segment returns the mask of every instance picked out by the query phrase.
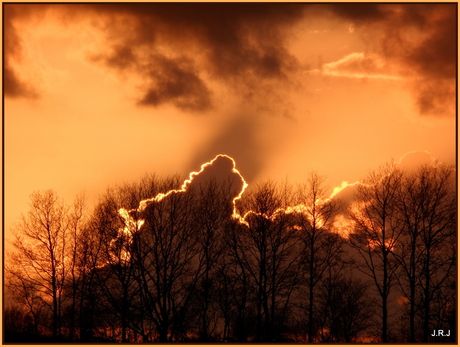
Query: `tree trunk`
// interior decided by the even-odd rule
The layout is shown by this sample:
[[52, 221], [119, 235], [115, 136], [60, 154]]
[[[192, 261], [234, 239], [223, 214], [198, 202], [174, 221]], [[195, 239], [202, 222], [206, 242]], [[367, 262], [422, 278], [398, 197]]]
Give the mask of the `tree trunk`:
[[416, 290], [415, 281], [416, 277], [415, 260], [415, 251], [416, 253], [415, 244], [415, 239], [412, 243], [410, 266], [411, 266], [410, 272], [411, 276], [410, 281], [410, 342], [415, 342], [415, 300]]
[[[382, 342], [384, 343], [388, 342], [388, 338], [387, 334], [388, 328], [388, 310], [387, 306], [388, 292], [388, 253], [385, 248], [383, 255], [383, 278], [382, 301]], [[384, 243], [383, 247], [385, 247], [385, 238], [383, 238]]]
[[52, 290], [53, 310], [53, 338], [55, 339], [58, 335], [58, 302], [56, 285], [56, 281], [55, 276], [53, 276], [52, 283]]
[[311, 242], [310, 249], [310, 264], [309, 293], [309, 308], [308, 331], [308, 342], [311, 343], [313, 342], [314, 326], [313, 318], [314, 296], [314, 245], [314, 241], [312, 237], [310, 244]]
[[209, 307], [209, 301], [208, 296], [209, 292], [208, 287], [208, 270], [207, 270], [205, 275], [204, 284], [204, 293], [203, 297], [204, 303], [203, 302], [202, 323], [202, 330], [201, 337], [202, 341], [207, 342], [208, 340], [208, 328], [207, 315]]
[[425, 270], [425, 279], [424, 302], [424, 311], [423, 328], [424, 332], [423, 337], [423, 342], [428, 342], [429, 340], [429, 331], [430, 309], [430, 297], [429, 299], [430, 291], [430, 267], [429, 265], [431, 260], [430, 257], [430, 251], [428, 247], [426, 258], [425, 267], [424, 272]]

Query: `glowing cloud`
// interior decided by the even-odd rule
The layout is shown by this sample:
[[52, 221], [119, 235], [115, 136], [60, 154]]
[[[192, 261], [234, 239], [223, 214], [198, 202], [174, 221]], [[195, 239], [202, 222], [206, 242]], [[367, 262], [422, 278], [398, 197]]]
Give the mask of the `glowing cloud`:
[[236, 164], [233, 158], [227, 155], [223, 154], [219, 154], [212, 160], [202, 165], [200, 171], [195, 172], [191, 172], [188, 179], [184, 181], [180, 189], [171, 190], [166, 193], [160, 193], [156, 196], [152, 198], [143, 200], [139, 204], [139, 208], [127, 211], [123, 207], [119, 211], [120, 215], [125, 217], [127, 212], [131, 212], [135, 211], [140, 212], [144, 211], [147, 206], [149, 202], [158, 202], [162, 200], [166, 197], [174, 193], [185, 192], [192, 182], [194, 178], [203, 172], [207, 167], [211, 166], [214, 162], [220, 158], [226, 158], [231, 160], [233, 164], [232, 172], [237, 174], [241, 179], [243, 183], [243, 187], [241, 191], [238, 196], [234, 198], [233, 203], [237, 200], [241, 198], [241, 196], [248, 185], [241, 174], [236, 168]]
[[[143, 212], [149, 204], [161, 201], [172, 194], [179, 193], [184, 193], [189, 189], [191, 185], [205, 170], [209, 168], [219, 160], [224, 159], [231, 163], [231, 172], [237, 175], [242, 183], [241, 189], [232, 200], [233, 211], [231, 217], [243, 225], [249, 227], [248, 216], [260, 216], [269, 220], [273, 221], [278, 217], [282, 215], [295, 214], [304, 214], [308, 219], [311, 212], [311, 206], [300, 204], [276, 209], [272, 214], [260, 213], [252, 210], [248, 211], [242, 216], [237, 210], [236, 203], [243, 196], [248, 184], [236, 167], [236, 163], [234, 159], [228, 155], [224, 154], [218, 154], [214, 159], [201, 165], [200, 171], [192, 171], [179, 189], [172, 189], [165, 193], [160, 193], [153, 197], [140, 201], [138, 208], [128, 210], [122, 207], [117, 211], [124, 221], [124, 228], [120, 229], [118, 237], [113, 242], [121, 238], [127, 239], [129, 245], [132, 241], [132, 235], [139, 231], [146, 221], [142, 219], [134, 219], [131, 214], [133, 212]], [[352, 183], [346, 181], [342, 181], [341, 185], [334, 188], [332, 192], [328, 198], [316, 200], [317, 207], [325, 204], [335, 198], [348, 187], [354, 188], [358, 185], [368, 185], [359, 181]], [[348, 231], [353, 223], [349, 220], [343, 214], [339, 214], [333, 224], [339, 233], [344, 237], [348, 237]], [[363, 204], [367, 204], [370, 202], [352, 202], [351, 199], [348, 203], [353, 211], [359, 214], [363, 208]], [[421, 155], [424, 157], [429, 156], [429, 152], [425, 151], [414, 151], [406, 154], [402, 157], [397, 164], [404, 162], [408, 156]], [[316, 229], [324, 227], [325, 222], [320, 216], [316, 216], [314, 221]], [[123, 250], [122, 255], [123, 262], [129, 260], [129, 252]], [[377, 245], [373, 240], [369, 240], [369, 247], [374, 249]], [[394, 246], [392, 241], [386, 246], [390, 249]], [[295, 225], [292, 229], [299, 230], [299, 226]], [[373, 228], [370, 224], [368, 227]]]
[[[140, 230], [145, 222], [143, 219], [136, 220], [129, 214], [132, 212], [143, 212], [150, 203], [161, 201], [173, 193], [182, 193], [187, 191], [194, 179], [202, 173], [207, 168], [213, 165], [218, 159], [223, 158], [229, 159], [232, 164], [232, 172], [238, 175], [243, 184], [241, 189], [237, 196], [233, 198], [233, 212], [232, 217], [238, 219], [243, 223], [245, 223], [244, 219], [238, 214], [236, 207], [236, 201], [241, 198], [241, 197], [248, 185], [241, 174], [236, 168], [236, 164], [233, 158], [224, 154], [219, 154], [212, 160], [202, 165], [200, 170], [189, 174], [189, 178], [184, 181], [180, 189], [174, 189], [164, 193], [159, 193], [154, 197], [140, 201], [138, 208], [129, 210], [121, 207], [118, 211], [119, 214], [124, 220], [125, 227], [120, 230], [118, 237], [122, 237], [124, 234], [128, 239], [128, 244], [131, 242], [133, 234]], [[129, 257], [126, 253], [124, 256], [124, 261]]]
[[399, 80], [403, 79], [399, 76], [393, 75], [385, 73], [388, 69], [383, 60], [374, 54], [365, 54], [362, 52], [354, 52], [334, 62], [327, 63], [322, 66], [322, 74], [332, 76], [354, 78], [369, 78], [376, 79]]
[[417, 168], [421, 165], [425, 164], [429, 165], [434, 163], [435, 159], [434, 158], [429, 151], [425, 150], [420, 150], [416, 151], [412, 151], [405, 154], [395, 163], [402, 168], [409, 171], [413, 170]]
[[331, 192], [330, 199], [331, 199], [334, 197], [346, 188], [348, 187], [357, 186], [355, 185], [362, 183], [359, 181], [355, 181], [357, 182], [351, 183], [351, 184], [346, 181], [342, 181], [341, 185], [337, 187], [334, 188], [332, 194]]
[[[218, 159], [223, 158], [229, 159], [232, 164], [232, 172], [237, 174], [243, 184], [241, 189], [237, 195], [232, 199], [233, 209], [232, 218], [237, 219], [240, 223], [249, 227], [247, 219], [249, 215], [256, 215], [261, 216], [267, 219], [273, 220], [280, 215], [297, 213], [302, 214], [309, 212], [310, 208], [302, 204], [277, 209], [270, 215], [258, 213], [254, 211], [247, 211], [242, 217], [236, 208], [236, 203], [242, 196], [248, 185], [244, 178], [238, 170], [234, 159], [226, 154], [219, 154], [212, 160], [201, 165], [201, 170], [189, 173], [189, 178], [185, 180], [180, 189], [174, 189], [164, 193], [159, 193], [154, 197], [140, 201], [138, 208], [128, 210], [124, 208], [119, 209], [119, 214], [124, 220], [125, 227], [121, 231], [121, 235], [128, 235], [128, 239], [131, 240], [131, 235], [139, 230], [145, 222], [143, 219], [135, 220], [130, 213], [135, 212], [143, 212], [150, 203], [161, 201], [173, 193], [185, 193], [194, 180], [206, 169], [214, 164]], [[344, 181], [340, 187], [335, 188], [329, 198], [316, 201], [319, 205], [323, 204], [331, 200], [335, 195], [348, 186], [352, 186], [358, 183], [349, 184]], [[321, 224], [321, 220], [319, 217], [319, 224]]]

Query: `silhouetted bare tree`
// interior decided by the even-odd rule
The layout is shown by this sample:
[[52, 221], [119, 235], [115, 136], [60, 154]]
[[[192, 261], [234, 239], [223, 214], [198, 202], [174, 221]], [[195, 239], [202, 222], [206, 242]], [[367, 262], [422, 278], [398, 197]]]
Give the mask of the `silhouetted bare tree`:
[[[154, 323], [158, 334], [158, 340], [164, 342], [173, 340], [186, 332], [184, 327], [186, 314], [195, 291], [197, 283], [202, 277], [204, 273], [204, 259], [198, 255], [199, 250], [193, 222], [194, 194], [178, 192], [171, 194], [162, 200], [150, 203], [138, 218], [145, 220], [145, 224], [133, 240], [132, 259], [146, 317]], [[165, 181], [162, 191], [167, 191], [177, 188], [181, 184], [176, 178]]]
[[234, 241], [235, 257], [239, 264], [250, 277], [256, 288], [256, 340], [263, 341], [274, 341], [280, 337], [282, 327], [279, 323], [286, 316], [292, 293], [298, 280], [298, 268], [301, 256], [301, 250], [298, 231], [293, 228], [292, 216], [279, 211], [285, 209], [292, 203], [289, 189], [279, 189], [272, 181], [258, 186], [252, 193], [247, 195], [241, 203], [245, 211], [253, 211], [245, 217], [249, 226], [242, 228]]
[[398, 283], [403, 294], [409, 302], [409, 314], [410, 342], [416, 342], [416, 311], [418, 302], [422, 302], [423, 341], [427, 342], [429, 338], [431, 315], [431, 307], [434, 299], [441, 297], [441, 291], [443, 286], [452, 275], [455, 266], [456, 250], [456, 224], [455, 220], [457, 211], [455, 181], [455, 169], [444, 165], [438, 164], [421, 166], [416, 173], [406, 174], [402, 182], [398, 197], [398, 210], [400, 214], [402, 234], [399, 242], [394, 251], [395, 256], [401, 266], [400, 274]]
[[68, 319], [69, 339], [73, 342], [76, 332], [76, 325], [78, 297], [83, 276], [85, 271], [80, 261], [81, 259], [79, 255], [81, 250], [83, 231], [85, 227], [87, 213], [86, 198], [82, 193], [75, 200], [72, 208], [68, 214], [68, 250], [66, 255], [68, 272], [64, 283], [66, 299], [71, 302], [66, 305], [65, 309]]
[[367, 293], [367, 284], [348, 275], [348, 277], [340, 276], [337, 278], [329, 278], [321, 284], [321, 294], [318, 299], [320, 308], [318, 310], [323, 320], [322, 342], [343, 342], [348, 343], [357, 342], [358, 335], [369, 327], [369, 321], [373, 313], [372, 307], [374, 306]]
[[308, 306], [308, 342], [313, 342], [318, 325], [315, 321], [315, 312], [316, 290], [318, 285], [327, 275], [327, 271], [334, 272], [334, 268], [340, 269], [342, 261], [341, 257], [342, 253], [342, 238], [337, 234], [331, 231], [332, 226], [339, 208], [338, 201], [331, 199], [327, 196], [324, 184], [325, 177], [321, 176], [316, 173], [311, 173], [308, 178], [307, 183], [299, 187], [298, 192], [297, 203], [304, 207], [304, 212], [296, 214], [296, 225], [301, 228], [299, 231], [303, 245], [302, 258], [302, 284], [307, 288]]
[[217, 280], [216, 276], [220, 260], [223, 255], [224, 248], [223, 237], [225, 225], [230, 219], [233, 207], [232, 202], [233, 198], [231, 190], [233, 182], [221, 182], [211, 179], [201, 184], [192, 192], [195, 196], [195, 204], [193, 214], [193, 226], [195, 230], [200, 261], [203, 265], [203, 275], [198, 284], [195, 302], [195, 308], [200, 322], [199, 331], [200, 341], [208, 341], [210, 333], [216, 328], [217, 313], [218, 309], [211, 307], [216, 305], [216, 298]]
[[351, 218], [354, 223], [354, 227], [349, 239], [350, 243], [359, 253], [363, 262], [358, 268], [362, 272], [371, 278], [381, 299], [382, 328], [381, 337], [382, 342], [388, 342], [388, 300], [391, 289], [394, 283], [398, 263], [391, 253], [397, 243], [402, 231], [399, 221], [397, 207], [397, 198], [401, 183], [402, 172], [396, 169], [394, 164], [388, 164], [378, 170], [371, 172], [363, 183], [357, 187], [356, 200], [350, 211]]
[[[7, 294], [10, 298], [4, 301], [11, 304], [5, 307], [4, 314], [4, 327], [6, 334], [13, 332], [18, 333], [30, 332], [38, 336], [40, 333], [40, 324], [43, 324], [45, 307], [38, 288], [30, 283], [24, 275], [20, 272], [16, 272], [10, 273], [9, 263], [5, 276], [4, 283]], [[9, 342], [14, 342], [7, 339], [5, 340]]]
[[219, 264], [217, 276], [219, 282], [217, 290], [218, 304], [225, 321], [224, 337], [227, 339], [231, 338], [237, 341], [243, 342], [248, 340], [251, 335], [255, 334], [254, 320], [256, 309], [255, 299], [257, 296], [256, 286], [251, 275], [250, 271], [247, 267], [243, 256], [247, 246], [241, 242], [241, 236], [246, 232], [247, 226], [243, 225], [236, 220], [232, 220], [226, 225], [225, 230], [224, 241], [227, 246]]
[[69, 229], [68, 208], [52, 189], [43, 192], [37, 191], [31, 195], [30, 209], [27, 215], [22, 215], [20, 222], [15, 229], [15, 239], [13, 243], [15, 252], [11, 254], [10, 262], [7, 269], [22, 285], [16, 289], [23, 288], [25, 296], [33, 292], [52, 313], [52, 329], [53, 337], [59, 336], [61, 332], [61, 322], [62, 296], [68, 269], [68, 245]]
[[[390, 164], [370, 173], [356, 189], [355, 200], [349, 208], [349, 242], [337, 232], [335, 222], [340, 209], [339, 202], [328, 196], [323, 177], [312, 173], [305, 184], [294, 189], [287, 184], [263, 183], [246, 192], [236, 203], [241, 216], [234, 218], [233, 199], [241, 192], [243, 182], [234, 170], [231, 159], [222, 156], [205, 174], [184, 185], [177, 176], [164, 178], [148, 175], [135, 184], [126, 184], [107, 189], [88, 218], [83, 197], [77, 197], [73, 206], [68, 206], [51, 190], [32, 194], [29, 214], [23, 216], [15, 230], [16, 236], [5, 266], [6, 296], [15, 302], [4, 311], [5, 326], [16, 340], [21, 332], [40, 342], [41, 334], [72, 341], [92, 342], [261, 341], [358, 342], [378, 314], [381, 318], [381, 342], [393, 341], [391, 312], [399, 313], [401, 331], [409, 330], [409, 337], [400, 337], [401, 341], [450, 342], [455, 338], [430, 337], [430, 330], [456, 328], [456, 229], [457, 205], [455, 169], [439, 164], [421, 167], [417, 172], [407, 173]], [[397, 306], [393, 299], [394, 289], [400, 289]], [[362, 273], [368, 277], [369, 283], [355, 276]]]
[[128, 342], [128, 334], [136, 333], [145, 341], [149, 339], [143, 319], [145, 313], [142, 305], [138, 278], [136, 276], [136, 263], [134, 259], [134, 239], [139, 236], [140, 228], [138, 224], [127, 222], [119, 212], [120, 208], [136, 211], [141, 200], [154, 196], [163, 188], [162, 183], [155, 175], [147, 175], [137, 184], [126, 184], [108, 189], [96, 207], [88, 227], [88, 232], [98, 236], [87, 245], [89, 261], [92, 265], [92, 270], [88, 278], [100, 291], [100, 295], [93, 304], [93, 308], [99, 307], [104, 310], [106, 315], [115, 317], [111, 320], [121, 327], [119, 336], [114, 338], [122, 342]]

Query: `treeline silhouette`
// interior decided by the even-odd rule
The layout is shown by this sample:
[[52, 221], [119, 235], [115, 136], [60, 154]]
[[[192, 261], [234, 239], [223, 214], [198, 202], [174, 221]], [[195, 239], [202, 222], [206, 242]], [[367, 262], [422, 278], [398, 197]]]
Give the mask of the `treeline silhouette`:
[[[8, 252], [5, 264], [4, 342], [397, 342], [456, 342], [456, 288], [457, 202], [455, 169], [441, 164], [422, 166], [415, 172], [403, 171], [392, 163], [370, 173], [356, 188], [352, 202], [329, 197], [322, 176], [310, 173], [304, 185], [294, 186], [269, 181], [250, 188], [236, 203], [241, 215], [249, 211], [244, 224], [232, 217], [235, 186], [242, 183], [210, 178], [157, 202], [151, 202], [143, 211], [137, 210], [140, 201], [180, 187], [183, 182], [176, 176], [163, 178], [148, 174], [137, 183], [108, 188], [91, 212], [82, 196], [78, 196], [72, 206], [66, 205], [53, 190], [32, 193], [29, 213], [23, 215], [16, 228], [12, 250]], [[144, 222], [128, 224], [117, 211], [122, 207], [129, 209], [133, 220]], [[288, 211], [288, 206], [304, 205], [302, 212]], [[432, 336], [434, 330], [441, 330], [450, 336]]]

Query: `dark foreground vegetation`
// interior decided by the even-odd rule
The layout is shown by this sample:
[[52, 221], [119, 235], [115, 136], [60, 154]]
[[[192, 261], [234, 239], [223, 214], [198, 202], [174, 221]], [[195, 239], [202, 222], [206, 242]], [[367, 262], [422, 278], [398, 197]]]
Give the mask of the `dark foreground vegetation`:
[[[235, 203], [241, 216], [250, 211], [243, 223], [232, 217], [233, 201], [243, 183], [236, 177], [233, 181], [210, 179], [190, 186], [186, 192], [173, 193], [160, 201], [147, 204], [145, 209], [137, 210], [140, 201], [180, 187], [182, 183], [177, 177], [159, 178], [153, 175], [144, 177], [139, 183], [109, 188], [91, 212], [79, 196], [69, 207], [52, 191], [32, 193], [30, 211], [24, 215], [16, 229], [16, 238], [5, 262], [5, 279], [4, 342], [271, 342], [456, 342], [456, 280], [457, 210], [455, 169], [441, 165], [421, 167], [417, 172], [403, 172], [391, 164], [369, 174], [355, 190], [352, 200], [329, 198], [320, 176], [312, 174], [304, 185], [295, 187], [268, 182], [251, 188]], [[129, 223], [118, 213], [121, 207], [132, 209]], [[447, 336], [431, 336], [440, 328]], [[289, 210], [288, 206], [299, 206], [303, 209]]]

